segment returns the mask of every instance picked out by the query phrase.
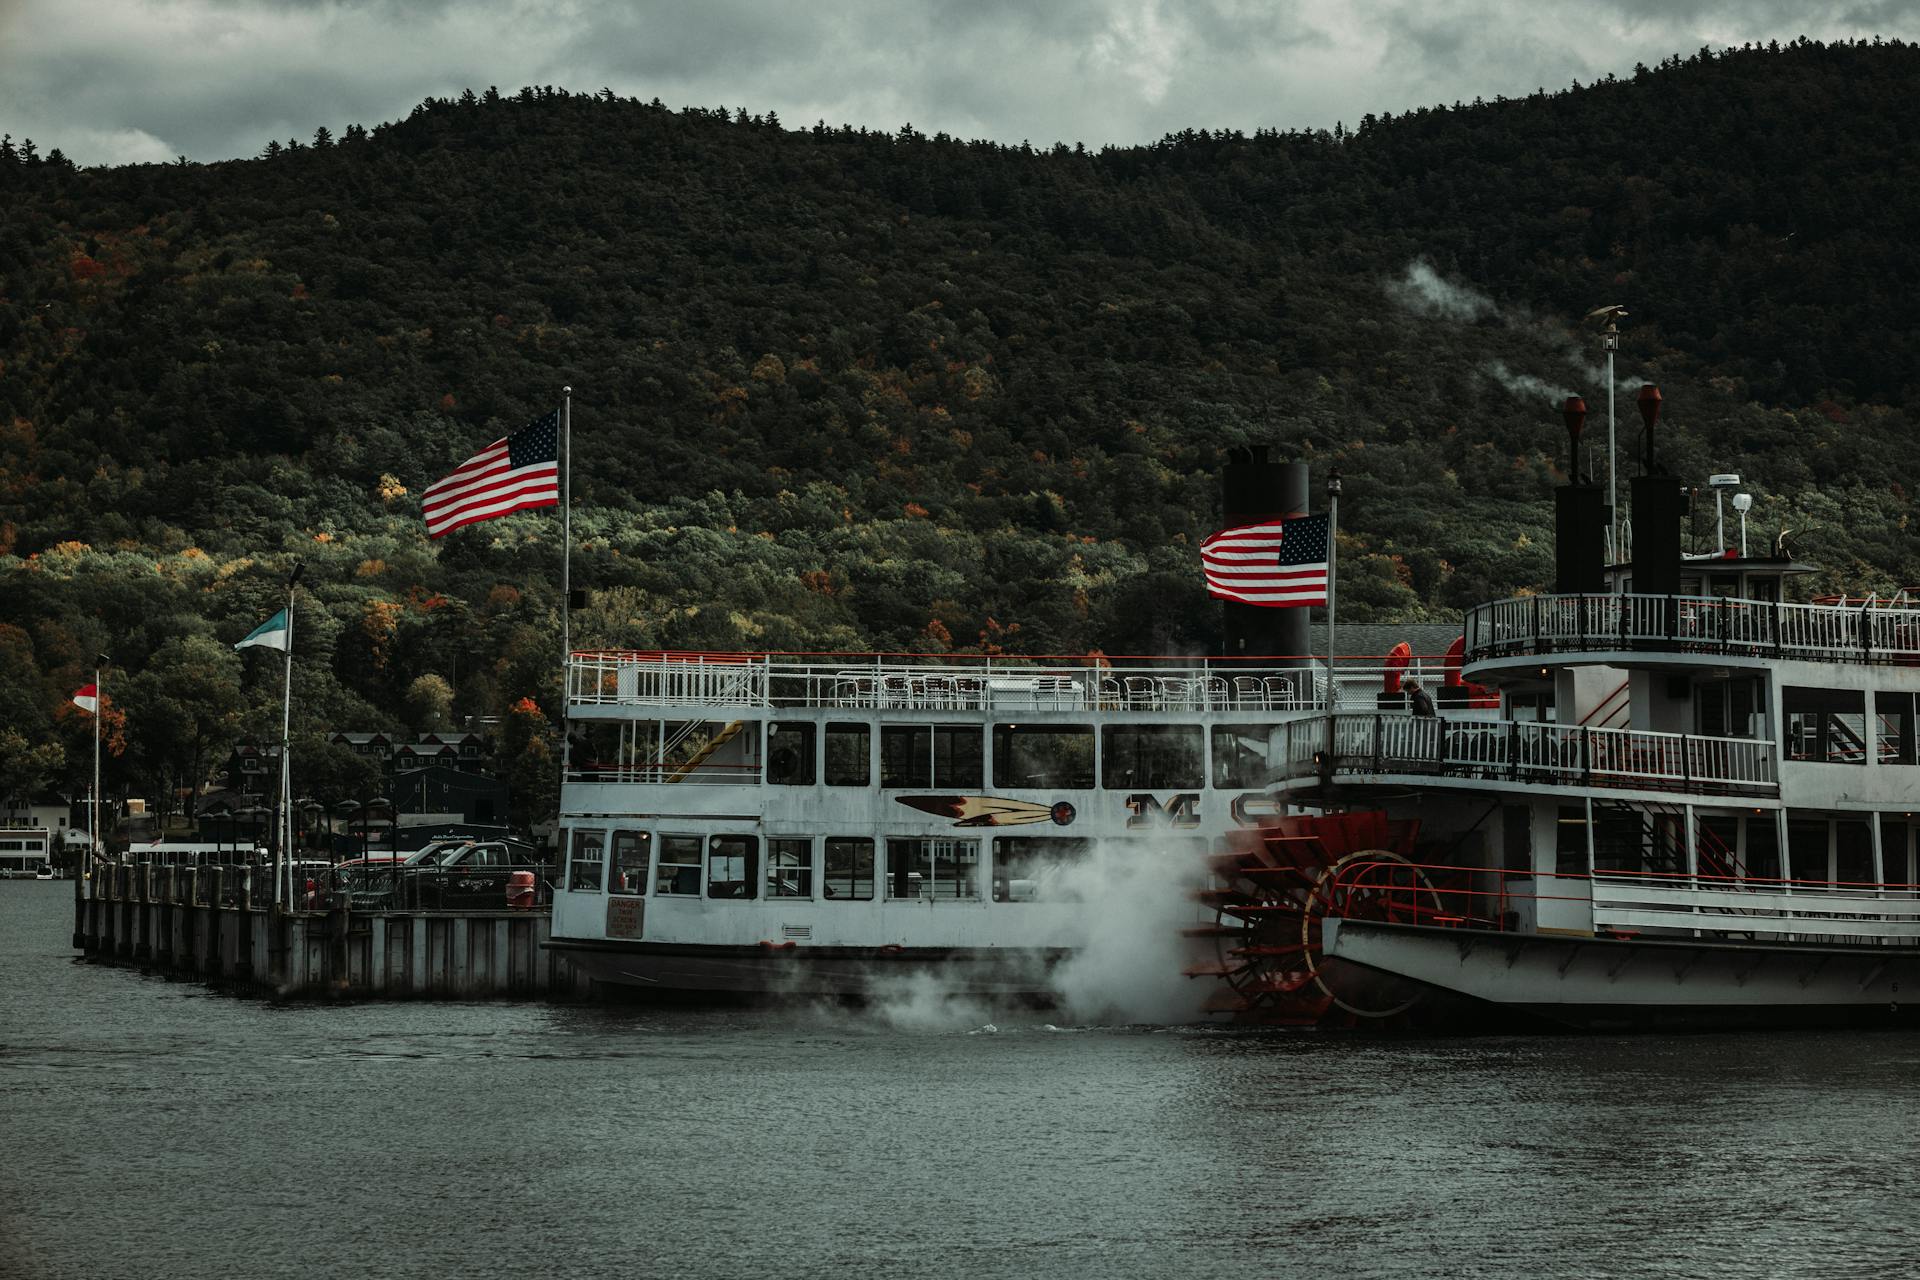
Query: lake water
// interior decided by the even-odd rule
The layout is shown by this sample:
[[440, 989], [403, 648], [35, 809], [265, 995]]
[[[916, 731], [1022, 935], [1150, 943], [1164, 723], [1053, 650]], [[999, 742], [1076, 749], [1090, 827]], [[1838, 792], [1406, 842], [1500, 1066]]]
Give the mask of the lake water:
[[936, 1277], [1277, 1276], [1913, 1276], [1920, 1267], [1920, 1034], [1387, 1040], [1197, 1028], [1049, 1026], [1045, 1013], [997, 1013], [990, 1032], [972, 1010], [722, 1012], [481, 1005], [272, 1006], [71, 959], [71, 884], [0, 883], [0, 1276]]

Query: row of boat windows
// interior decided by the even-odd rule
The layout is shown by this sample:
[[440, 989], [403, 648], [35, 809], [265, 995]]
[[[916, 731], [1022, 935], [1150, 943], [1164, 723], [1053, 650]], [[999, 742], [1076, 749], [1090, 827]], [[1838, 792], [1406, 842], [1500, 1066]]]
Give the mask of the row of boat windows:
[[[1863, 814], [1853, 818], [1789, 817], [1783, 822], [1775, 811], [1743, 816], [1702, 816], [1696, 819], [1694, 864], [1701, 873], [1759, 881], [1782, 880], [1813, 884], [1912, 888], [1918, 882], [1914, 833], [1919, 827], [1908, 814]], [[1629, 806], [1595, 804], [1592, 821], [1592, 869], [1601, 872], [1681, 872], [1687, 868], [1684, 825], [1679, 815], [1649, 814]], [[1580, 876], [1588, 871], [1588, 824], [1585, 807], [1564, 807], [1559, 814], [1556, 872]], [[1876, 858], [1876, 825], [1880, 841]]]
[[865, 836], [767, 837], [736, 834], [684, 834], [575, 828], [570, 835], [566, 890], [631, 896], [940, 902], [979, 901], [984, 895], [999, 903], [1081, 901], [1090, 875], [1096, 874], [1089, 841], [1057, 837], [995, 837], [989, 845], [979, 839], [942, 837], [873, 838]]
[[1865, 765], [1870, 758], [1883, 765], [1920, 765], [1920, 753], [1916, 749], [1916, 695], [1908, 692], [1874, 691], [1870, 721], [1866, 691], [1786, 686], [1782, 689], [1783, 749], [1787, 760]]
[[[1213, 785], [1225, 788], [1254, 788], [1266, 783], [1268, 742], [1277, 724], [1249, 724], [1214, 727], [1209, 757], [1206, 728], [1199, 725], [1118, 725], [1102, 727], [1097, 736], [1091, 726], [999, 724], [992, 726], [990, 759], [986, 734], [979, 725], [880, 725], [877, 779], [882, 789], [980, 788], [990, 772], [993, 788], [1093, 789], [1096, 777], [1106, 789], [1200, 789], [1208, 785], [1210, 760]], [[767, 781], [775, 785], [869, 787], [875, 778], [871, 725], [860, 723], [835, 723], [773, 722], [767, 736]]]

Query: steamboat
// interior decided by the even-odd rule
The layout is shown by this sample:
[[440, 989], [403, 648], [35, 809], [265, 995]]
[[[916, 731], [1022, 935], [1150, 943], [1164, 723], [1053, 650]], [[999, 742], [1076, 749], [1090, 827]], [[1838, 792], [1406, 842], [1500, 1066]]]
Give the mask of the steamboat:
[[[1792, 600], [1811, 569], [1777, 539], [1757, 556], [1730, 544], [1718, 519], [1708, 547], [1684, 545], [1688, 488], [1656, 463], [1657, 389], [1643, 388], [1644, 452], [1628, 525], [1596, 485], [1578, 479], [1557, 491], [1555, 590], [1471, 608], [1444, 657], [1339, 661], [1241, 656], [1304, 652], [1304, 613], [1226, 604], [1229, 656], [1199, 662], [600, 652], [571, 655], [567, 705], [577, 744], [561, 798], [564, 854], [551, 940], [605, 983], [660, 992], [862, 995], [880, 974], [936, 969], [948, 991], [1045, 998], [1050, 968], [1086, 941], [1088, 873], [1101, 849], [1134, 848], [1193, 865], [1190, 976], [1219, 984], [1209, 1008], [1253, 1023], [1314, 1025], [1644, 1027], [1905, 1021], [1920, 971], [1915, 812], [1920, 809], [1920, 608], [1903, 596]], [[1227, 475], [1227, 522], [1304, 511], [1304, 468], [1294, 467], [1271, 500], [1251, 495], [1280, 465], [1252, 461]], [[1295, 643], [1257, 647], [1285, 633], [1256, 616], [1286, 613]], [[1566, 409], [1575, 460], [1584, 405]]]

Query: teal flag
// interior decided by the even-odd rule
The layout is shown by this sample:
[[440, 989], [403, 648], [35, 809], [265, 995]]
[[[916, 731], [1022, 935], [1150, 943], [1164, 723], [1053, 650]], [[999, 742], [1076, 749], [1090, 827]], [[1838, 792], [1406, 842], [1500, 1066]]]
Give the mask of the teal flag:
[[288, 612], [283, 609], [251, 632], [233, 647], [237, 650], [252, 646], [273, 648], [284, 652], [287, 648], [288, 628]]

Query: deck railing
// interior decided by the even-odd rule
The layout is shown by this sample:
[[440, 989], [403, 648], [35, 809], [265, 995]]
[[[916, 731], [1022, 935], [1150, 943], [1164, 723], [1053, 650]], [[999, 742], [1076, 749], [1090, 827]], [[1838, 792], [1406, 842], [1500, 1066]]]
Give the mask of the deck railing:
[[1770, 741], [1512, 721], [1468, 720], [1395, 714], [1337, 714], [1332, 717], [1332, 756], [1327, 757], [1328, 727], [1326, 719], [1303, 719], [1283, 726], [1286, 742], [1274, 765], [1281, 779], [1300, 779], [1327, 772], [1336, 775], [1418, 774], [1643, 790], [1767, 794], [1778, 791], [1777, 752]]
[[[712, 654], [643, 652], [576, 652], [569, 665], [568, 690], [572, 705], [705, 709], [851, 708], [925, 710], [1193, 713], [1213, 711], [1292, 712], [1328, 709], [1328, 681], [1323, 659], [1265, 659], [1260, 667], [1242, 663], [1211, 665], [1190, 660], [1149, 664], [1140, 660], [1061, 660], [973, 657]], [[1390, 671], [1375, 660], [1340, 660], [1334, 668], [1333, 701], [1335, 710], [1366, 710], [1405, 705], [1404, 699], [1385, 693]], [[1441, 658], [1418, 658], [1396, 674], [1418, 677], [1445, 703], [1447, 696]]]
[[1465, 658], [1470, 662], [1503, 657], [1623, 650], [1697, 652], [1824, 661], [1920, 664], [1920, 609], [1902, 606], [1793, 604], [1711, 597], [1606, 594], [1598, 595], [1546, 595], [1497, 601], [1470, 609], [1465, 618]]
[[1650, 871], [1554, 874], [1536, 879], [1535, 872], [1361, 859], [1341, 867], [1326, 888], [1316, 890], [1329, 917], [1355, 916], [1442, 927], [1511, 931], [1520, 923], [1514, 908], [1522, 902], [1555, 902], [1589, 910], [1592, 927], [1600, 937], [1634, 937], [1648, 930], [1730, 936], [1753, 941], [1912, 945], [1920, 939], [1920, 885], [1908, 883], [1850, 883]]

